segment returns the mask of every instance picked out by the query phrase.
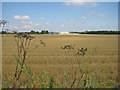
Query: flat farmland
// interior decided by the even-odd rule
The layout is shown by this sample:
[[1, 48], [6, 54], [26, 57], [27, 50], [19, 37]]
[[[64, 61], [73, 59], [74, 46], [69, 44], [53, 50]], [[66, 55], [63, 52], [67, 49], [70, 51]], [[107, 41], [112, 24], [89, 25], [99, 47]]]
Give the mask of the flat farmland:
[[[25, 63], [26, 64], [30, 66], [31, 70], [34, 75], [34, 77], [40, 76], [44, 78], [44, 81], [47, 81], [44, 71], [47, 71], [50, 76], [54, 77], [54, 79], [57, 83], [61, 83], [61, 81], [65, 82], [65, 78], [63, 74], [64, 72], [69, 74], [68, 75], [68, 87], [70, 87], [75, 77], [77, 80], [80, 76], [81, 78], [81, 72], [84, 72], [83, 68], [87, 67], [87, 72], [90, 73], [96, 73], [98, 82], [102, 82], [104, 80], [110, 80], [115, 81], [118, 76], [118, 35], [103, 35], [83, 34], [77, 35], [79, 34], [73, 35], [75, 34], [71, 35], [47, 34], [46, 35], [40, 34], [32, 34], [30, 35], [36, 37], [31, 41], [26, 58]], [[7, 74], [9, 77], [13, 77], [15, 72], [16, 62], [14, 58], [17, 54], [17, 46], [15, 41], [14, 34], [4, 34], [2, 38], [2, 81], [5, 82], [6, 76]], [[77, 54], [79, 49], [81, 49], [82, 48], [87, 48], [87, 51], [84, 56], [78, 55]], [[75, 48], [71, 49], [63, 49], [62, 47], [66, 46], [64, 45], [71, 45]], [[23, 72], [20, 79], [20, 81], [24, 81], [27, 77]], [[36, 87], [40, 87], [39, 82], [40, 81], [36, 81]], [[44, 41], [45, 45], [41, 44], [40, 45], [40, 40]], [[103, 87], [102, 85], [99, 87]]]

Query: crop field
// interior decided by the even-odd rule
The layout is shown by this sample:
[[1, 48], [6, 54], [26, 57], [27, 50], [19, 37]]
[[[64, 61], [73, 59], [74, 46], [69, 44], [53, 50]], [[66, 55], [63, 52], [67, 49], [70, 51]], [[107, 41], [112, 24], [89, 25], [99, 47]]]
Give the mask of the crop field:
[[[80, 83], [79, 85], [79, 78], [82, 77], [82, 73], [83, 73], [87, 72], [88, 76], [90, 74], [94, 74], [96, 75], [96, 79], [98, 82], [100, 84], [94, 87], [106, 87], [110, 86], [102, 83], [106, 80], [108, 81], [112, 81], [112, 83], [116, 84], [116, 80], [118, 77], [118, 35], [94, 35], [90, 34], [90, 35], [85, 34], [79, 35], [78, 34], [74, 35], [69, 35], [45, 34], [47, 35], [39, 34], [33, 34], [30, 36], [32, 36], [36, 37], [32, 40], [28, 49], [28, 52], [26, 57], [25, 64], [30, 66], [33, 77], [36, 78], [42, 77], [44, 82], [48, 82], [48, 79], [45, 73], [45, 71], [48, 73], [49, 77], [53, 77], [56, 84], [55, 89], [57, 86], [57, 84], [59, 84], [63, 83], [63, 87], [70, 87], [73, 85], [72, 87], [82, 87]], [[16, 62], [15, 58], [17, 55], [17, 43], [16, 45], [14, 34], [4, 34], [2, 38], [2, 82], [4, 83], [6, 82], [6, 78], [10, 79], [14, 77], [15, 72]], [[18, 83], [23, 82], [27, 84], [30, 81], [25, 81], [29, 78], [23, 71], [21, 75], [21, 76], [18, 82]], [[35, 79], [35, 87], [40, 88], [41, 88], [41, 81], [37, 79]], [[84, 55], [82, 55], [78, 54], [81, 48], [87, 48], [87, 50]], [[68, 45], [72, 46], [72, 48], [66, 47], [64, 47]], [[80, 81], [82, 83], [86, 80]], [[45, 43], [40, 43], [42, 41]]]

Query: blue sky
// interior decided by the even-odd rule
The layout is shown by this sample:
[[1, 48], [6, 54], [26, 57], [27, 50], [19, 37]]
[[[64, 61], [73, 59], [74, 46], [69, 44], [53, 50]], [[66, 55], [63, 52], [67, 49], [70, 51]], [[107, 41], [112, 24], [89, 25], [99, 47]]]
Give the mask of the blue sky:
[[3, 19], [8, 21], [9, 22], [6, 26], [5, 29], [9, 29], [11, 31], [15, 30], [16, 31], [32, 31], [30, 30], [41, 31], [42, 29], [46, 29], [53, 32], [68, 31], [77, 31], [79, 32], [88, 30], [118, 30], [118, 3], [116, 2], [74, 2], [3, 2], [2, 5], [2, 15]]

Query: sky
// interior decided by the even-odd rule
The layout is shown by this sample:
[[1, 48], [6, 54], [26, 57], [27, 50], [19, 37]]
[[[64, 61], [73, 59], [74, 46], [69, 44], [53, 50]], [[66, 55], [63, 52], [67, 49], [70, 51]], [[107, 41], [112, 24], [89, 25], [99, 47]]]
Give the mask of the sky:
[[8, 22], [5, 27], [5, 29], [9, 29], [10, 31], [27, 32], [32, 30], [36, 31], [47, 30], [50, 32], [73, 32], [93, 31], [100, 30], [118, 30], [118, 3], [116, 2], [2, 2], [2, 19], [7, 20]]

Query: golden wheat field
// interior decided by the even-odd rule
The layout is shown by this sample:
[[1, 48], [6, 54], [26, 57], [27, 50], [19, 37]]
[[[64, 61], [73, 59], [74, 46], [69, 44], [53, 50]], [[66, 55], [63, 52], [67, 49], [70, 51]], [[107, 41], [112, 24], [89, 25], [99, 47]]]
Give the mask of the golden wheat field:
[[[83, 35], [85, 34], [79, 35], [66, 35], [48, 34], [44, 35], [38, 34], [34, 34], [33, 36], [36, 38], [32, 40], [28, 50], [27, 57], [25, 63], [30, 66], [32, 72], [35, 76], [39, 75], [43, 77], [45, 81], [44, 69], [48, 72], [48, 75], [53, 76], [55, 80], [55, 81], [59, 83], [61, 81], [65, 82], [63, 75], [64, 72], [68, 73], [68, 85], [72, 85], [71, 84], [75, 77], [79, 78], [81, 74], [78, 70], [82, 71], [84, 67], [85, 66], [89, 67], [87, 69], [89, 73], [95, 72], [97, 76], [97, 81], [101, 82], [106, 79], [107, 80], [111, 80], [115, 81], [115, 79], [118, 75], [118, 35]], [[10, 34], [9, 35], [5, 34], [2, 38], [2, 81], [4, 82], [5, 77], [6, 73], [9, 77], [13, 77], [15, 72], [16, 61], [14, 59], [15, 56], [17, 56], [17, 46], [15, 40], [14, 35]], [[81, 48], [87, 48], [87, 52], [84, 56], [76, 55], [78, 51]], [[66, 45], [73, 45], [75, 49], [63, 49], [60, 47], [62, 47]], [[27, 76], [23, 73], [20, 79], [21, 81], [25, 80]], [[46, 43], [45, 46], [42, 44], [38, 47], [35, 45], [39, 45], [41, 39], [43, 41]], [[85, 64], [83, 67], [83, 63], [85, 63]], [[36, 83], [37, 84], [40, 82]]]

